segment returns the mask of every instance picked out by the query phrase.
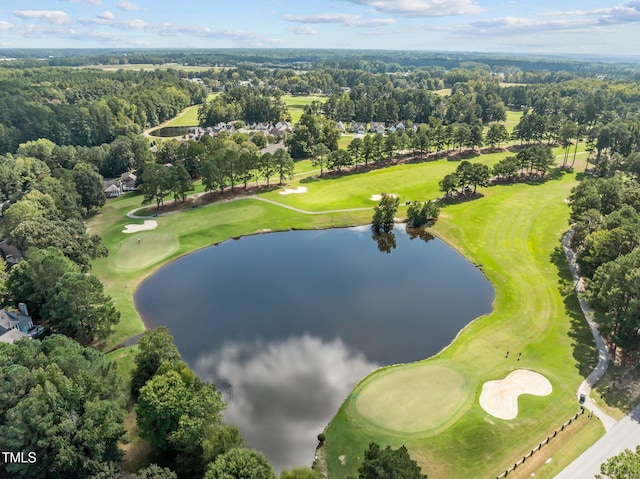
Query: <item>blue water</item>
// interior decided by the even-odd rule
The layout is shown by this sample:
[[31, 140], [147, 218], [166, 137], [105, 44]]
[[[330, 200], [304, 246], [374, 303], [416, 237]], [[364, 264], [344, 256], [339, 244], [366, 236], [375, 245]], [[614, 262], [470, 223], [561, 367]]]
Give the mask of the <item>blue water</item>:
[[426, 359], [450, 343], [459, 331], [473, 319], [490, 311], [495, 292], [480, 270], [440, 240], [424, 235], [412, 239], [401, 227], [388, 236], [374, 239], [369, 227], [275, 233], [232, 240], [198, 251], [168, 264], [143, 283], [135, 294], [136, 306], [150, 329], [162, 325], [169, 327], [183, 358], [201, 378], [215, 383], [230, 404], [224, 418], [239, 427], [249, 446], [263, 451], [278, 470], [311, 464], [317, 434], [324, 428], [355, 384], [378, 366]]

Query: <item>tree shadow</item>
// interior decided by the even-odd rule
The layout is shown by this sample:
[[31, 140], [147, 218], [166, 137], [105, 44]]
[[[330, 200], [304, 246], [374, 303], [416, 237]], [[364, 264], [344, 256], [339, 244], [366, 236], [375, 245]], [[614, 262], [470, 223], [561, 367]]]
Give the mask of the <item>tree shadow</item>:
[[562, 297], [566, 312], [570, 321], [569, 336], [572, 340], [573, 355], [580, 375], [586, 377], [589, 375], [598, 362], [598, 354], [594, 339], [586, 319], [580, 307], [567, 261], [567, 259], [562, 246], [557, 246], [551, 254], [551, 260], [558, 270], [558, 275], [560, 282], [559, 291]]

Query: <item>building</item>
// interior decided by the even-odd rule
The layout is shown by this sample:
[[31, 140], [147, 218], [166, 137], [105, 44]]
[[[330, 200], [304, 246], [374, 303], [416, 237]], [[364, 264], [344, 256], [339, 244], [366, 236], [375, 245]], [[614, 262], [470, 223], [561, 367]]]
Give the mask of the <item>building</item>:
[[33, 337], [41, 333], [44, 329], [40, 326], [34, 326], [31, 316], [29, 316], [25, 303], [20, 303], [18, 312], [8, 311], [4, 309], [0, 309], [0, 342], [9, 343], [13, 343], [18, 340], [28, 337]]

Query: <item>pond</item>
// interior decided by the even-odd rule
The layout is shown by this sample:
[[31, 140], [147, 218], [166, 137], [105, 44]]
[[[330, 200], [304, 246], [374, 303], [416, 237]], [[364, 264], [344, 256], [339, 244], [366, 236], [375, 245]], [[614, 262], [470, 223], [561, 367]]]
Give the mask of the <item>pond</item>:
[[190, 133], [194, 133], [198, 130], [198, 126], [168, 126], [164, 127], [158, 128], [149, 132], [149, 135], [157, 137], [177, 137], [186, 135]]
[[390, 234], [373, 237], [370, 227], [274, 233], [241, 238], [200, 250], [166, 265], [142, 284], [135, 295], [136, 306], [148, 327], [168, 326], [184, 359], [202, 379], [214, 382], [229, 405], [224, 415], [226, 421], [236, 424], [250, 447], [263, 451], [277, 470], [311, 465], [318, 436], [357, 382], [379, 366], [420, 360], [434, 355], [453, 340], [457, 333], [474, 318], [490, 312], [495, 292], [480, 270], [443, 242], [427, 234], [409, 235], [401, 225]]

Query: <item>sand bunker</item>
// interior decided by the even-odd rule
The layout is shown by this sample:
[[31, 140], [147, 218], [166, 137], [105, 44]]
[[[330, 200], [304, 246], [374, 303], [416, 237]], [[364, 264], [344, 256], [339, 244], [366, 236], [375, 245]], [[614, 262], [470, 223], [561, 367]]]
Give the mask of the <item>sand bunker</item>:
[[506, 420], [510, 420], [516, 418], [518, 413], [518, 397], [522, 394], [528, 394], [540, 396], [548, 396], [552, 391], [552, 386], [548, 379], [539, 373], [528, 370], [520, 369], [512, 372], [505, 378], [501, 380], [488, 381], [483, 386], [479, 401], [481, 406], [486, 412], [495, 417]]
[[[375, 194], [370, 197], [371, 202], [372, 201], [379, 201], [382, 199], [382, 195], [380, 194]], [[390, 193], [389, 196], [396, 198], [397, 196], [396, 194]]]
[[143, 224], [130, 224], [126, 225], [124, 230], [122, 232], [127, 234], [139, 232], [139, 231], [152, 230], [157, 227], [157, 220], [145, 220]]
[[295, 194], [299, 194], [307, 192], [307, 188], [303, 186], [301, 186], [294, 189], [285, 189], [279, 192], [279, 194], [284, 195]]

